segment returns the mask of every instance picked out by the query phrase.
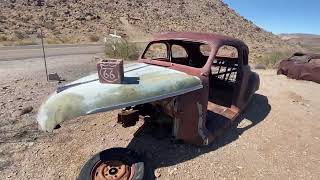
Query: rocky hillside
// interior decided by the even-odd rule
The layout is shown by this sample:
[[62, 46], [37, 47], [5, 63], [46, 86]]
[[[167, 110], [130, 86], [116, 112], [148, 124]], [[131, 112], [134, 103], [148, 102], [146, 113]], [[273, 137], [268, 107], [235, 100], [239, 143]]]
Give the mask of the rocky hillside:
[[67, 42], [66, 38], [71, 41], [85, 41], [92, 40], [96, 37], [100, 38], [107, 34], [116, 30], [122, 35], [126, 35], [135, 40], [143, 39], [145, 36], [153, 33], [165, 31], [190, 31], [213, 32], [227, 35], [241, 39], [247, 43], [250, 47], [253, 57], [257, 56], [262, 53], [274, 49], [285, 48], [289, 48], [288, 44], [273, 34], [262, 29], [238, 14], [227, 6], [222, 0], [161, 0], [100, 0], [98, 1], [86, 0], [0, 0], [0, 33], [7, 36], [7, 39], [21, 39], [25, 38], [36, 37], [38, 28], [42, 26], [47, 38], [57, 38]]

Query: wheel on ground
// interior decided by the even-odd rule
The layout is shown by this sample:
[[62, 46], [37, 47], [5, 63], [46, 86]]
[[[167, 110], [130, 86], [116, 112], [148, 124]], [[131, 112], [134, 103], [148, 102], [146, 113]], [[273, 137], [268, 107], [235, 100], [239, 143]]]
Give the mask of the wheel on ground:
[[81, 170], [79, 175], [77, 179], [80, 180], [142, 180], [144, 176], [144, 163], [140, 159], [138, 155], [133, 151], [129, 149], [125, 148], [111, 148], [113, 149], [108, 149], [101, 152], [95, 155], [88, 161], [86, 163]]

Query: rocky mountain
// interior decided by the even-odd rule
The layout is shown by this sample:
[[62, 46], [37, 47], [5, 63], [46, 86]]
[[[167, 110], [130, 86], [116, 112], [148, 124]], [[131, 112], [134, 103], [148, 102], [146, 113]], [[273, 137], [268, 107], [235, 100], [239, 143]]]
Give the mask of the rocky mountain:
[[57, 38], [63, 40], [67, 39], [71, 41], [87, 41], [91, 38], [96, 36], [100, 38], [116, 30], [119, 34], [129, 36], [129, 38], [136, 40], [142, 40], [150, 34], [166, 31], [193, 31], [210, 32], [223, 34], [238, 38], [246, 42], [249, 46], [253, 57], [265, 52], [281, 48], [290, 48], [288, 44], [275, 35], [262, 29], [240, 15], [229, 7], [221, 0], [113, 0], [101, 0], [97, 1], [87, 0], [0, 0], [0, 32], [12, 39], [18, 38], [19, 39], [36, 37], [39, 27], [43, 28], [46, 38]]

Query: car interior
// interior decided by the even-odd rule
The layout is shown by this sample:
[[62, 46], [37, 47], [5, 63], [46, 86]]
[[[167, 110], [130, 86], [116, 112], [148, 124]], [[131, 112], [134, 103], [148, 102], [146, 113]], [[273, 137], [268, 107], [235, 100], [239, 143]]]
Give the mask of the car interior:
[[211, 69], [211, 74], [209, 79], [210, 81], [210, 88], [211, 88], [209, 96], [209, 100], [219, 105], [227, 107], [231, 107], [234, 93], [237, 79], [238, 66], [238, 62], [239, 62], [237, 49], [233, 47], [229, 46], [224, 46], [219, 49], [217, 54], [213, 62]]
[[[211, 73], [209, 78], [210, 84], [209, 101], [218, 105], [226, 107], [231, 107], [234, 92], [237, 78], [238, 64], [238, 52], [236, 48], [231, 46], [222, 46], [219, 50], [213, 62], [211, 69]], [[211, 47], [203, 43], [197, 42], [183, 41], [174, 40], [170, 41], [156, 42], [149, 46], [143, 57], [143, 58], [148, 59], [170, 62], [198, 68], [202, 68], [206, 63], [208, 59], [211, 52]]]

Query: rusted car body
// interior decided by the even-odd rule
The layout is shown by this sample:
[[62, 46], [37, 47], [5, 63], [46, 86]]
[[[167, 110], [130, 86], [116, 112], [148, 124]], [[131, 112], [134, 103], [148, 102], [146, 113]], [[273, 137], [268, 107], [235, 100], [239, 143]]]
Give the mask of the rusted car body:
[[277, 74], [281, 74], [285, 75], [290, 78], [294, 79], [301, 80], [313, 81], [317, 83], [320, 83], [320, 54], [297, 53], [296, 53], [295, 52], [292, 56], [285, 60], [282, 60], [279, 65], [278, 69]]
[[[43, 130], [52, 131], [55, 126], [66, 120], [79, 116], [117, 109], [124, 108], [118, 117], [118, 123], [134, 125], [139, 117], [151, 117], [155, 119], [159, 117], [159, 113], [165, 115], [171, 119], [172, 129], [172, 135], [177, 139], [196, 145], [207, 145], [228, 128], [249, 102], [252, 96], [259, 87], [260, 80], [258, 75], [250, 70], [248, 63], [248, 47], [241, 41], [230, 37], [206, 33], [171, 33], [158, 34], [148, 45], [139, 58], [138, 63], [124, 65], [124, 77], [121, 84], [101, 84], [97, 74], [90, 75], [60, 88], [41, 106], [38, 116], [38, 121]], [[237, 55], [233, 54], [227, 57], [219, 56], [218, 51], [225, 46], [229, 46], [235, 49]], [[178, 48], [177, 53], [173, 48]]]

